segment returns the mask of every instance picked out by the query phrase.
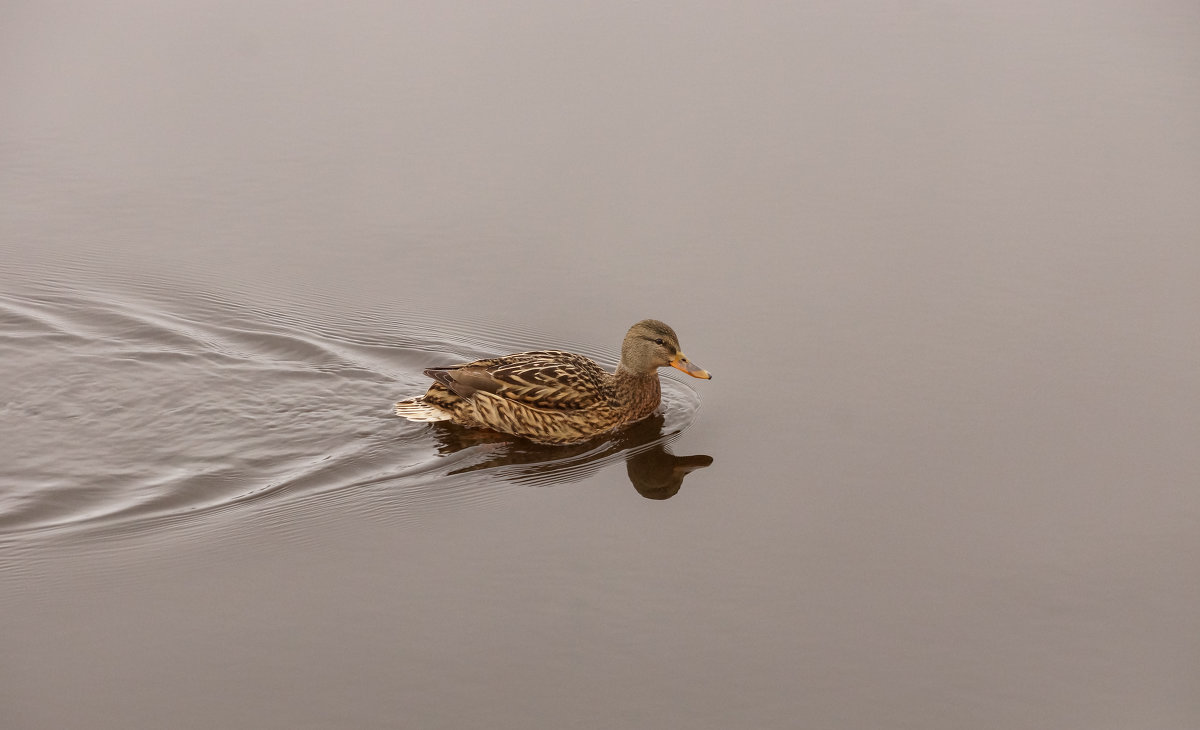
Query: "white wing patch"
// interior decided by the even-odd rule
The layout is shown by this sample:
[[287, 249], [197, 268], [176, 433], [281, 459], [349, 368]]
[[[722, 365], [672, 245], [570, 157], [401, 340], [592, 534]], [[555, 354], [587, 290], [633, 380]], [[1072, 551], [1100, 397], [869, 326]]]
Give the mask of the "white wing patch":
[[420, 397], [408, 400], [397, 402], [394, 407], [395, 414], [411, 421], [424, 422], [434, 422], [451, 420], [452, 416], [446, 411], [424, 402]]

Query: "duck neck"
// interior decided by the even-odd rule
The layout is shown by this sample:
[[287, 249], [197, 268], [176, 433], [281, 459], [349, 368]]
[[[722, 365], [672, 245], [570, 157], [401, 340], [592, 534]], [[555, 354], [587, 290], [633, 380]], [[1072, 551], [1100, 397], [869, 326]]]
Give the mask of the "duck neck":
[[657, 370], [646, 373], [636, 373], [622, 366], [617, 369], [614, 378], [617, 397], [622, 406], [628, 410], [628, 421], [639, 420], [651, 414], [658, 407], [661, 397], [661, 386]]

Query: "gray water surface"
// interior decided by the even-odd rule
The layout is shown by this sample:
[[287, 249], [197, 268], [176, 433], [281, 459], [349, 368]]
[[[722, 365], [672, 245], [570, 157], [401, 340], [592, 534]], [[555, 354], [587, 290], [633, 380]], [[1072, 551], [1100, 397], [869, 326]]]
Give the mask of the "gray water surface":
[[[1200, 725], [1200, 239], [1200, 15], [1190, 3], [972, 3], [952, 5], [518, 4], [148, 4], [11, 4], [0, 13], [0, 726], [7, 728], [572, 728], [1190, 728]], [[712, 382], [667, 378], [660, 414], [615, 437], [561, 450], [393, 417], [390, 404], [426, 388], [423, 368], [525, 349], [571, 348], [612, 368], [624, 330], [646, 316], [668, 321]]]

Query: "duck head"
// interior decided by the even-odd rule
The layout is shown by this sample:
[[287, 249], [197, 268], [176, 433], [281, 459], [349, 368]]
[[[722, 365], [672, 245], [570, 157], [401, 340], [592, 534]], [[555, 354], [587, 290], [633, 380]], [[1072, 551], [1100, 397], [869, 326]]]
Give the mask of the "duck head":
[[642, 375], [646, 375], [655, 372], [658, 368], [668, 366], [674, 367], [696, 378], [708, 379], [712, 377], [709, 373], [690, 362], [680, 349], [677, 335], [671, 327], [658, 320], [648, 319], [639, 322], [631, 327], [623, 341], [620, 368]]

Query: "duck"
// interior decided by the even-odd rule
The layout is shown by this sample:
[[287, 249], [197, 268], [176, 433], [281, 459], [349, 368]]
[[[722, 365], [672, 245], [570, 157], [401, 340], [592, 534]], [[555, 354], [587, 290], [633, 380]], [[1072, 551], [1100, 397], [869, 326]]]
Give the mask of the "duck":
[[464, 427], [488, 429], [542, 444], [561, 445], [583, 442], [641, 420], [656, 412], [662, 396], [658, 368], [671, 366], [695, 378], [711, 379], [713, 375], [692, 363], [680, 349], [678, 336], [670, 326], [655, 319], [645, 319], [630, 327], [622, 343], [620, 361], [615, 372], [609, 372], [589, 358], [573, 353], [555, 350], [530, 351], [449, 366], [424, 369], [424, 374], [435, 381], [424, 395], [396, 402], [394, 414], [412, 421], [427, 422], [447, 421]]

